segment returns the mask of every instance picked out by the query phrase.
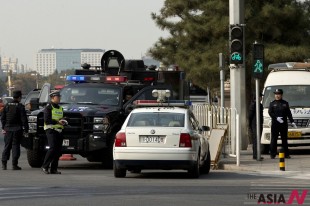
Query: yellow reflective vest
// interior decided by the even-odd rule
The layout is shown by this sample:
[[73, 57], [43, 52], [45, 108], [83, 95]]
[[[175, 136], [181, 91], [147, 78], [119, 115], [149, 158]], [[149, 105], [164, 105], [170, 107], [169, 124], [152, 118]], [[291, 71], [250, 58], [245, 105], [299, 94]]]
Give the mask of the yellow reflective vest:
[[[57, 108], [53, 107], [53, 105], [50, 106], [52, 106], [52, 110], [51, 109], [52, 115], [52, 120], [54, 120], [58, 122], [59, 120], [63, 118], [63, 109], [60, 105], [59, 108]], [[50, 129], [61, 130], [65, 127], [64, 126], [58, 123], [53, 125], [46, 125], [44, 122], [44, 130]]]

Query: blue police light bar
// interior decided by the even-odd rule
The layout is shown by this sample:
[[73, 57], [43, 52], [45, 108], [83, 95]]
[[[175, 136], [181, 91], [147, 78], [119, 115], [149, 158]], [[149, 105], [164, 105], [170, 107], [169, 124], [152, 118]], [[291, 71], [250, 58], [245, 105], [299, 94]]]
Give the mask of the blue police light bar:
[[86, 81], [86, 80], [85, 76], [81, 75], [70, 75], [68, 76], [67, 76], [66, 80], [68, 81], [81, 82]]

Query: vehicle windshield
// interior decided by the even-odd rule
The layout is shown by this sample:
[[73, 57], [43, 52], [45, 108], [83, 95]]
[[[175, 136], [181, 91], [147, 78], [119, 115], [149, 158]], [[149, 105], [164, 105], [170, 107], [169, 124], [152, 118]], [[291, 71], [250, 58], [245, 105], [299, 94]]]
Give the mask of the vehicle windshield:
[[120, 99], [120, 92], [121, 94], [120, 88], [112, 87], [66, 87], [61, 90], [60, 95], [61, 93], [61, 102], [59, 103], [63, 103], [90, 104], [102, 104], [106, 105], [115, 106], [119, 105]]
[[185, 114], [181, 113], [163, 113], [156, 112], [152, 113], [148, 112], [141, 113], [143, 112], [139, 113], [134, 113], [131, 115], [129, 120], [127, 126], [131, 127], [148, 126], [172, 127], [184, 127], [184, 120]]
[[288, 102], [290, 107], [310, 107], [310, 85], [284, 85], [286, 86], [280, 85], [282, 86], [271, 86], [266, 88], [264, 92], [263, 102], [263, 106], [265, 107], [269, 107], [270, 102], [274, 100], [274, 93], [275, 89], [282, 89], [283, 91], [283, 96], [282, 98]]

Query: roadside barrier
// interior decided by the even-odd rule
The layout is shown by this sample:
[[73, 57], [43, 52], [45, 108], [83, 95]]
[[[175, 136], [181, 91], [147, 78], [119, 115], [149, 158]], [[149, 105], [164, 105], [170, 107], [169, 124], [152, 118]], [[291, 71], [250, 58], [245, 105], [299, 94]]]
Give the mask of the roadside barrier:
[[285, 155], [284, 150], [282, 147], [279, 152], [279, 167], [281, 171], [285, 171]]
[[228, 155], [232, 157], [236, 157], [237, 163], [238, 165], [238, 156], [239, 156], [238, 152], [239, 140], [239, 135], [238, 115], [236, 109], [232, 108], [226, 108], [208, 104], [204, 104], [198, 103], [200, 104], [193, 104], [192, 110], [200, 126], [209, 126], [211, 131], [206, 132], [202, 132], [206, 135], [210, 137], [213, 128], [214, 129], [225, 128], [227, 132], [225, 132], [224, 143], [223, 148], [221, 153], [225, 156]]
[[64, 161], [71, 160], [76, 160], [75, 156], [74, 158], [72, 154], [64, 154], [58, 159], [61, 160], [66, 160]]

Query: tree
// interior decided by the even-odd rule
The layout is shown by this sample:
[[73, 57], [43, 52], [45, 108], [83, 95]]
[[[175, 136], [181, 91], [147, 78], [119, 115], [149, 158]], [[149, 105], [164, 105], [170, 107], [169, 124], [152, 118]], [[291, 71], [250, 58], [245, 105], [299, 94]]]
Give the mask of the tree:
[[[166, 0], [160, 14], [152, 13], [152, 18], [160, 29], [170, 31], [170, 36], [166, 38], [160, 38], [149, 51], [150, 55], [166, 64], [177, 64], [187, 72], [188, 78], [201, 87], [206, 89], [206, 87], [215, 88], [219, 87], [218, 53], [223, 53], [228, 57], [229, 47], [229, 1], [225, 0]], [[256, 40], [265, 45], [265, 64], [287, 61], [301, 61], [309, 57], [309, 50], [310, 37], [309, 39], [310, 24], [309, 11], [310, 5], [309, 1], [301, 2], [294, 0], [268, 0], [262, 1], [250, 0], [245, 3], [246, 62], [247, 76], [247, 81], [251, 80], [251, 53], [252, 43]], [[251, 89], [250, 84], [247, 84], [247, 90]]]

